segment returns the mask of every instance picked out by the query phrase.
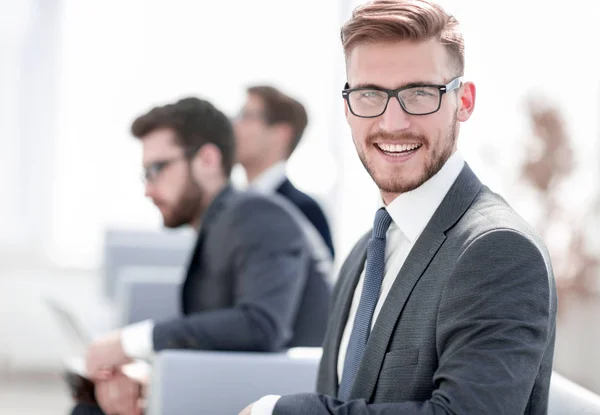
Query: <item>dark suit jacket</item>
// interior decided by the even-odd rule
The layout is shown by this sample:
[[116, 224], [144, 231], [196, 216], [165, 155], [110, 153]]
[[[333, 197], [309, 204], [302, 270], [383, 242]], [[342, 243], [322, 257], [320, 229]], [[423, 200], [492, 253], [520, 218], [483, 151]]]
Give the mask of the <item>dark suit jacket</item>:
[[239, 193], [228, 187], [214, 201], [205, 214], [197, 244], [183, 286], [182, 299], [184, 318], [155, 324], [153, 336], [155, 350], [170, 349], [188, 349], [242, 351], [274, 351], [293, 346], [320, 346], [324, 337], [330, 305], [330, 290], [325, 275], [318, 271], [309, 247], [298, 224], [280, 202], [274, 198], [251, 193]]
[[330, 252], [333, 259], [335, 253], [334, 249], [329, 225], [325, 215], [317, 202], [313, 198], [297, 189], [287, 178], [276, 190], [277, 193], [285, 197], [299, 209], [316, 229], [322, 237]]
[[365, 261], [368, 235], [359, 241], [341, 269], [339, 281], [334, 292], [334, 306], [325, 341], [317, 388], [321, 395], [307, 394], [282, 397], [276, 406], [274, 414], [461, 414], [546, 414], [555, 337], [556, 295], [554, 279], [546, 249], [533, 231], [502, 199], [480, 183], [469, 167], [465, 167], [415, 244], [391, 289], [372, 331], [348, 401], [341, 402], [335, 398], [338, 391], [337, 364], [339, 346], [355, 288]]

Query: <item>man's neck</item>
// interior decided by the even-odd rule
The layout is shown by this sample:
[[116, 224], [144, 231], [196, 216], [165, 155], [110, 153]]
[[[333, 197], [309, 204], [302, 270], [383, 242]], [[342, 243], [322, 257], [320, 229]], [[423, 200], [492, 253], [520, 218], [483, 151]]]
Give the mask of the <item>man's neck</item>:
[[213, 202], [218, 195], [224, 190], [228, 183], [227, 179], [223, 179], [209, 185], [205, 185], [203, 191], [203, 195], [199, 211], [194, 220], [191, 221], [190, 224], [194, 229], [198, 230], [206, 212], [209, 207]]
[[403, 193], [391, 193], [385, 192], [380, 190], [381, 197], [385, 205], [385, 206], [389, 206], [396, 198], [402, 194]]
[[[416, 190], [432, 180], [433, 179], [438, 176], [443, 172], [448, 170], [448, 162], [452, 159], [456, 159], [457, 156], [454, 156], [458, 149], [454, 148], [439, 170], [435, 174], [428, 178], [425, 182], [421, 183], [418, 187], [411, 190], [412, 191]], [[397, 198], [404, 193], [401, 192], [399, 193], [386, 192], [380, 189], [380, 194], [382, 199], [385, 206], [388, 206]], [[459, 155], [458, 161], [462, 160]], [[461, 163], [461, 165], [465, 163]]]
[[283, 158], [279, 158], [269, 161], [262, 160], [253, 165], [244, 166], [246, 171], [247, 179], [248, 183], [252, 183], [263, 173], [276, 164], [280, 162], [286, 160]]

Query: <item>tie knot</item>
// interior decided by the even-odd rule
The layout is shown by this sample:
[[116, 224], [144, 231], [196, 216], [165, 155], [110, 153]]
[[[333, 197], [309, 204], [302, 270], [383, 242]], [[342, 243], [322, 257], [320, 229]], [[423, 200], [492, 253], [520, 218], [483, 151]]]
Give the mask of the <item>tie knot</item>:
[[380, 239], [385, 239], [387, 231], [392, 221], [391, 217], [385, 208], [380, 208], [377, 212], [375, 217], [372, 234], [372, 237]]

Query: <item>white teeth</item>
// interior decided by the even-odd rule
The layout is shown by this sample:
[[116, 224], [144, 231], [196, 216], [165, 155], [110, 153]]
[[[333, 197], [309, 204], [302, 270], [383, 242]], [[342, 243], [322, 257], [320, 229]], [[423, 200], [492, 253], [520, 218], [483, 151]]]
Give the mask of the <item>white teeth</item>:
[[419, 144], [388, 144], [380, 143], [382, 144], [377, 144], [380, 149], [386, 152], [390, 152], [395, 153], [410, 151], [415, 149], [419, 147], [421, 145]]

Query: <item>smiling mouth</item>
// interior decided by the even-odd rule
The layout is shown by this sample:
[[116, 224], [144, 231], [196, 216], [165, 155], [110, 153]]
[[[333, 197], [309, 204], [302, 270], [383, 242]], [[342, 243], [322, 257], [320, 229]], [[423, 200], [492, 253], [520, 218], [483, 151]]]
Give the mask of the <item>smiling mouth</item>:
[[402, 156], [411, 154], [419, 150], [423, 145], [418, 143], [406, 144], [392, 144], [376, 143], [375, 145], [379, 150], [388, 155], [393, 156]]

